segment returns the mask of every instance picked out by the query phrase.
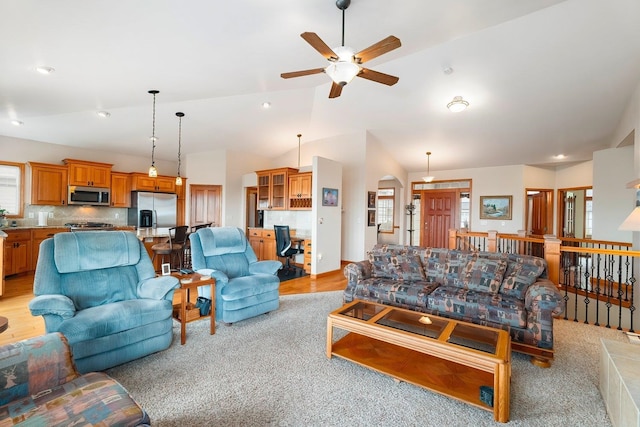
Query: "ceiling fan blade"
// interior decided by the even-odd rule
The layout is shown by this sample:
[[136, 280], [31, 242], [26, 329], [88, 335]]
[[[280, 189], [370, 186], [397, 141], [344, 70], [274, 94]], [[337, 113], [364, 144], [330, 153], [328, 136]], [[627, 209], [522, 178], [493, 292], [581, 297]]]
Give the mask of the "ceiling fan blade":
[[318, 68], [314, 69], [304, 70], [299, 71], [284, 73], [281, 74], [281, 77], [286, 79], [291, 78], [309, 75], [316, 74], [324, 72], [324, 68]]
[[332, 85], [330, 91], [329, 98], [335, 98], [340, 96], [342, 91], [343, 86], [340, 85], [334, 82], [332, 82]]
[[394, 36], [388, 36], [388, 37], [370, 46], [355, 54], [356, 62], [360, 63], [364, 63], [381, 55], [397, 48], [401, 47], [401, 40]]
[[338, 56], [318, 35], [312, 32], [305, 32], [300, 35], [306, 41], [324, 57], [328, 60], [337, 60]]
[[398, 77], [379, 72], [371, 70], [366, 68], [362, 68], [360, 73], [356, 76], [363, 78], [376, 82], [391, 86], [395, 84], [399, 81]]

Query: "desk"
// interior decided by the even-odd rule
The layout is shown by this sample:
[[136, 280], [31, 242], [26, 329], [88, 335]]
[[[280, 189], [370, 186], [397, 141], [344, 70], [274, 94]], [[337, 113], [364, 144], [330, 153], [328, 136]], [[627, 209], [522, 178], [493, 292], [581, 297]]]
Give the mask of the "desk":
[[[186, 323], [206, 317], [210, 317], [210, 333], [211, 335], [215, 334], [215, 284], [216, 282], [214, 278], [202, 279], [201, 275], [197, 273], [189, 274], [182, 274], [176, 273], [172, 275], [180, 280], [180, 286], [178, 290], [181, 300], [179, 308], [179, 318], [177, 318], [181, 325], [181, 343], [183, 346], [186, 342]], [[188, 294], [190, 290], [197, 290], [198, 286], [211, 285], [210, 289], [211, 291], [211, 310], [209, 316], [200, 316], [197, 318], [191, 320], [187, 320], [187, 310]], [[191, 279], [191, 282], [187, 283], [183, 283], [184, 279], [188, 280]]]

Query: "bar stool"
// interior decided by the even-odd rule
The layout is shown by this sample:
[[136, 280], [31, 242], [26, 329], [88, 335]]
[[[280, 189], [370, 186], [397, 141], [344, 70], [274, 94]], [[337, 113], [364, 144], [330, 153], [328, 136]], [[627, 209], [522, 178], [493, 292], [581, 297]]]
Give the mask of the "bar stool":
[[159, 243], [152, 246], [153, 253], [152, 264], [158, 254], [162, 257], [161, 262], [165, 263], [165, 255], [169, 255], [169, 263], [173, 265], [173, 260], [177, 255], [179, 263], [179, 269], [183, 268], [183, 251], [185, 246], [187, 235], [188, 226], [183, 226], [173, 227], [169, 229], [169, 242]]

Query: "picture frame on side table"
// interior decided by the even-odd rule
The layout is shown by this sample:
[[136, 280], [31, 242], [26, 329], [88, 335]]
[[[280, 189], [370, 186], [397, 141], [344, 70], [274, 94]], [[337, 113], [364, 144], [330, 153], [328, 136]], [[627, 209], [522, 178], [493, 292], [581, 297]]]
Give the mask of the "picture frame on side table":
[[338, 206], [338, 189], [327, 188], [323, 188], [322, 191], [322, 206]]
[[480, 219], [503, 220], [512, 220], [512, 196], [503, 195], [505, 196], [480, 196], [480, 203], [481, 207], [480, 212]]
[[375, 209], [376, 205], [376, 192], [372, 191], [369, 191], [368, 194], [368, 208], [371, 209]]
[[163, 263], [161, 266], [161, 274], [164, 276], [170, 275], [171, 273], [171, 264], [169, 263]]
[[367, 215], [367, 220], [368, 226], [375, 226], [375, 217], [376, 211], [374, 210], [368, 210]]

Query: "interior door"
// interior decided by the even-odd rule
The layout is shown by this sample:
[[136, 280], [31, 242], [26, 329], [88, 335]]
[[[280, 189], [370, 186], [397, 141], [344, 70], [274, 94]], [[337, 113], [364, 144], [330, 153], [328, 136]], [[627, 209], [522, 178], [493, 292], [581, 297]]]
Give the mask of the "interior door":
[[431, 247], [448, 248], [448, 237], [449, 229], [456, 228], [456, 212], [458, 195], [456, 191], [436, 191], [430, 190], [421, 192], [421, 217], [422, 231], [420, 237], [420, 245], [426, 247]]
[[542, 237], [546, 234], [553, 234], [553, 190], [545, 189], [527, 189], [526, 196], [527, 194], [526, 219], [527, 224], [526, 229], [528, 234], [534, 237]]
[[214, 226], [221, 226], [221, 196], [222, 186], [218, 185], [190, 185], [190, 195], [191, 201], [190, 220], [191, 226], [210, 223]]

